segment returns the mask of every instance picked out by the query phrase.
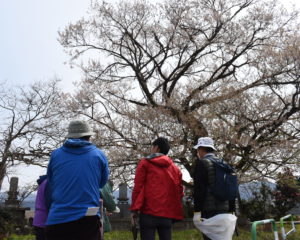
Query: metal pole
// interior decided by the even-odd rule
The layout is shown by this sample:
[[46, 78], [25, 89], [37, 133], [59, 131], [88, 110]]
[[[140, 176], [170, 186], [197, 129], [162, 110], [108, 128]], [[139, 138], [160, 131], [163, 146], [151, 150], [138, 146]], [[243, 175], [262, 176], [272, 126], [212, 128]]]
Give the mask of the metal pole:
[[[288, 215], [281, 218], [280, 219], [280, 224], [282, 235], [283, 240], [286, 240], [287, 236], [292, 233], [295, 232], [296, 232], [296, 230], [294, 220], [294, 216], [291, 214]], [[284, 220], [289, 218], [290, 218], [291, 218], [291, 222], [292, 228], [289, 232], [286, 233], [285, 231], [284, 224]]]
[[253, 240], [257, 240], [257, 229], [256, 231], [257, 225], [258, 225], [271, 223], [273, 228], [274, 236], [275, 237], [274, 240], [279, 240], [278, 232], [277, 229], [276, 224], [274, 219], [266, 219], [268, 220], [257, 221], [253, 222], [252, 227], [251, 233], [252, 239]]
[[272, 222], [274, 234], [274, 238], [275, 236], [274, 240], [279, 240], [279, 237], [276, 225], [276, 222], [273, 220]]

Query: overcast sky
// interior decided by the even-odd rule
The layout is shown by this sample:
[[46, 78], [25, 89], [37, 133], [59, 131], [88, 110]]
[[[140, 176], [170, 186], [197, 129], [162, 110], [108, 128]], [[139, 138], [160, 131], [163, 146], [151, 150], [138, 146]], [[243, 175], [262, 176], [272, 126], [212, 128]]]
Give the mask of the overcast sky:
[[[64, 90], [68, 90], [72, 89], [72, 82], [80, 80], [80, 71], [77, 69], [70, 69], [69, 65], [64, 63], [68, 61], [68, 57], [64, 52], [57, 40], [58, 36], [58, 30], [63, 30], [68, 23], [76, 21], [82, 17], [87, 16], [90, 0], [0, 0], [0, 82], [7, 81], [7, 84], [18, 85], [27, 84], [34, 81], [41, 80], [47, 80], [56, 76], [62, 79], [62, 86]], [[24, 185], [36, 179], [38, 175], [46, 170], [34, 167], [23, 167], [14, 170], [12, 174], [20, 177], [20, 185]], [[300, 9], [300, 0], [280, 0], [286, 4], [294, 3]], [[7, 180], [4, 183], [3, 190], [8, 188]]]
[[63, 30], [66, 25], [77, 20], [86, 15], [90, 1], [88, 0], [0, 0], [0, 27], [1, 31], [0, 44], [0, 82], [5, 81], [15, 84], [24, 84], [39, 80], [47, 80], [55, 76], [59, 77], [63, 79], [64, 87], [67, 91], [72, 82], [80, 79], [80, 73], [78, 69], [72, 69], [64, 62], [68, 61], [68, 57], [64, 52], [57, 40], [58, 36], [58, 30]]
[[[62, 79], [62, 86], [64, 90], [68, 90], [72, 88], [72, 82], [80, 80], [80, 71], [77, 69], [70, 69], [69, 65], [63, 63], [68, 61], [68, 57], [64, 52], [57, 40], [58, 36], [58, 30], [63, 30], [68, 23], [73, 22], [87, 15], [87, 11], [91, 0], [0, 0], [0, 27], [1, 31], [0, 44], [0, 82], [5, 81], [10, 85], [24, 85], [39, 80], [47, 80], [56, 76]], [[46, 171], [38, 167], [29, 167], [23, 166], [16, 169], [12, 169], [10, 175], [20, 176], [19, 181], [20, 185], [25, 185], [35, 180], [40, 175]], [[6, 190], [9, 182], [5, 179], [2, 190]]]

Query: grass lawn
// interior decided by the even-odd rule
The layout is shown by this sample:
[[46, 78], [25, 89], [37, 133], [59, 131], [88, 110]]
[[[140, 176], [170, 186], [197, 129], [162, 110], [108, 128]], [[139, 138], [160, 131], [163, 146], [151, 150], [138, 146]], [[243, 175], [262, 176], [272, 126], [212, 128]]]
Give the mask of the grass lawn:
[[[174, 231], [172, 240], [203, 240], [203, 239], [200, 233], [196, 230], [188, 230], [186, 231]], [[127, 232], [123, 231], [125, 232], [111, 232], [106, 234], [105, 236], [105, 240], [133, 240], [131, 232]], [[239, 235], [238, 237], [234, 235], [233, 240], [252, 240], [251, 236], [250, 231], [239, 231]], [[259, 232], [258, 230], [258, 233], [257, 240], [272, 240], [275, 238], [274, 237], [273, 233]], [[287, 240], [300, 240], [300, 227], [298, 227], [298, 231], [288, 236]], [[155, 238], [158, 240], [158, 237]]]
[[[201, 235], [198, 231], [194, 229], [195, 230], [179, 231], [174, 231], [173, 234], [173, 240], [203, 240], [202, 236]], [[106, 233], [105, 236], [105, 240], [133, 240], [131, 232], [127, 231], [112, 231], [114, 232]], [[258, 228], [258, 233], [257, 240], [272, 240], [275, 238], [274, 237], [273, 233], [269, 233], [261, 231]], [[240, 234], [238, 237], [234, 235], [233, 240], [251, 240], [251, 236], [250, 231], [244, 231], [240, 230], [239, 233]], [[12, 236], [3, 240], [33, 240], [35, 239], [33, 235], [22, 236], [12, 235]], [[300, 238], [300, 226], [297, 227], [297, 232], [292, 234], [287, 237], [287, 240], [299, 240]], [[287, 231], [289, 230], [287, 226]], [[155, 238], [158, 240], [158, 237]], [[279, 234], [281, 234], [280, 231]]]

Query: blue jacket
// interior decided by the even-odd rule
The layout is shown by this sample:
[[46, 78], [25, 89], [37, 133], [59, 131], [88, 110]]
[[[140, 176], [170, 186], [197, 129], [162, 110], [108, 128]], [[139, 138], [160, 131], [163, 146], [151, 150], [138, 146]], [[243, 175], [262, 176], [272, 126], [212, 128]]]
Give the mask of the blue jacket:
[[48, 181], [48, 191], [50, 191], [50, 209], [46, 225], [50, 225], [68, 222], [76, 220], [85, 216], [88, 208], [91, 207], [99, 207], [100, 193], [99, 189], [103, 187], [106, 183], [109, 175], [108, 162], [106, 157], [103, 152], [90, 142], [80, 139], [68, 139], [63, 146], [52, 152], [47, 171]]

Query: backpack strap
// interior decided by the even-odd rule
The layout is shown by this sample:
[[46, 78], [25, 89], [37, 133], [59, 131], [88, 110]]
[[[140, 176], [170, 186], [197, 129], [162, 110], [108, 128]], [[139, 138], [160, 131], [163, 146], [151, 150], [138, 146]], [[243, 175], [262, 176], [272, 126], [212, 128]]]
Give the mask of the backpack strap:
[[214, 163], [214, 164], [223, 163], [224, 163], [224, 160], [222, 159], [217, 158], [212, 156], [208, 156], [203, 158], [204, 159], [206, 159]]
[[219, 164], [221, 163], [223, 168], [226, 169], [227, 172], [235, 173], [235, 170], [232, 166], [225, 162], [224, 161], [221, 157], [221, 159], [219, 158], [208, 156], [209, 157], [205, 157], [204, 159], [208, 159], [209, 160], [215, 164]]

